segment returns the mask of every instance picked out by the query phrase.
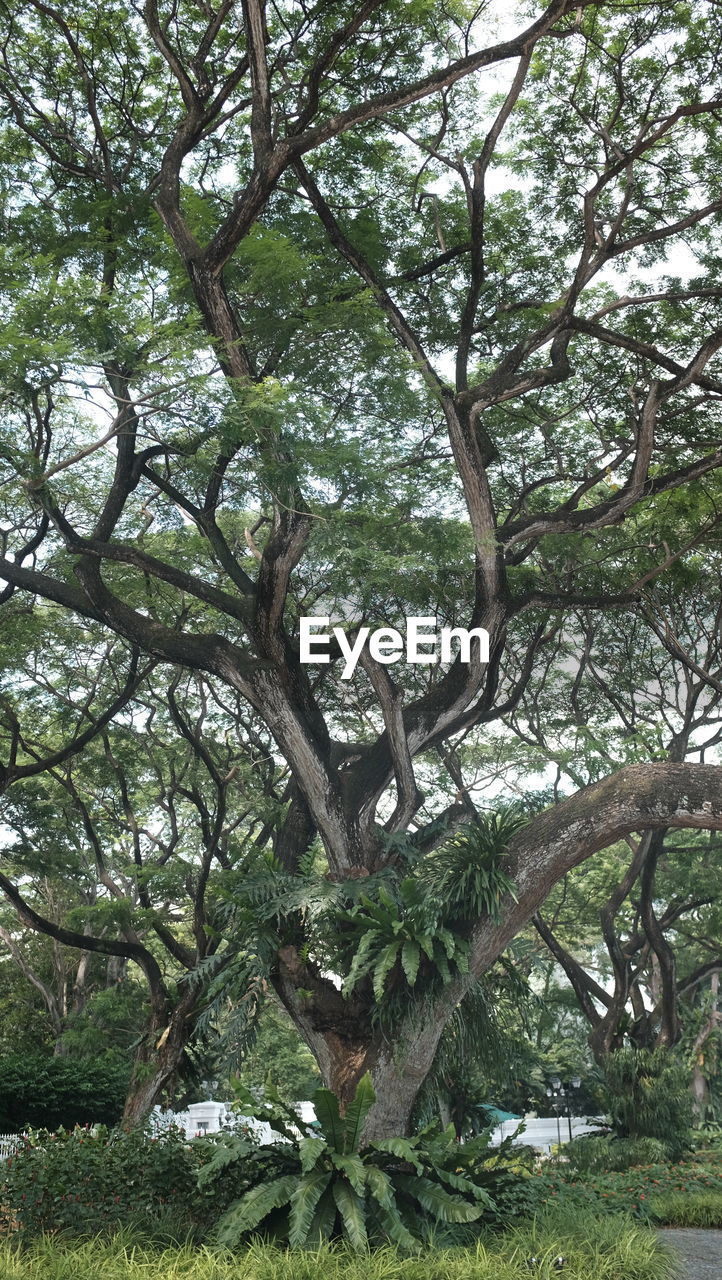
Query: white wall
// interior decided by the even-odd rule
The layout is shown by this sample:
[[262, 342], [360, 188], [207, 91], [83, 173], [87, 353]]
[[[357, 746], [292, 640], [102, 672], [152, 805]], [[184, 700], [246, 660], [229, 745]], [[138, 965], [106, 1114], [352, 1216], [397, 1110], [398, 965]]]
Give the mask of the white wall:
[[[561, 1141], [562, 1145], [569, 1140], [569, 1130], [567, 1118], [562, 1116], [559, 1120], [558, 1128], [556, 1118], [524, 1118], [525, 1131], [514, 1139], [515, 1144], [526, 1144], [547, 1152]], [[605, 1122], [597, 1117], [571, 1117], [572, 1135], [575, 1138], [600, 1128]], [[498, 1126], [492, 1133], [491, 1144], [498, 1145], [505, 1138], [514, 1133], [521, 1121], [509, 1120]]]

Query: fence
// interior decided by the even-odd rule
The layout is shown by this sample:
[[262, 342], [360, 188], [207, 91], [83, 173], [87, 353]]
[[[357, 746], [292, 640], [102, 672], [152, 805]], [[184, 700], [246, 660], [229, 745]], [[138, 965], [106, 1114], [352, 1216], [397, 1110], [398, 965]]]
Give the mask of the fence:
[[14, 1134], [0, 1134], [0, 1160], [6, 1160], [17, 1149], [22, 1139], [22, 1135]]

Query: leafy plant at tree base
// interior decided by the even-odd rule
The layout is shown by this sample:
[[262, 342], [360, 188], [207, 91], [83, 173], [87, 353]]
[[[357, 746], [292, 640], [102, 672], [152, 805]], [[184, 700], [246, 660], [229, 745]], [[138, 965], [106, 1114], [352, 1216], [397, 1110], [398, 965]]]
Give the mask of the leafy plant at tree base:
[[274, 1089], [261, 1104], [244, 1090], [238, 1101], [244, 1112], [270, 1122], [285, 1142], [273, 1146], [273, 1171], [258, 1166], [259, 1152], [250, 1152], [244, 1140], [228, 1134], [220, 1142], [213, 1158], [199, 1174], [199, 1186], [208, 1188], [220, 1172], [236, 1161], [246, 1161], [246, 1177], [251, 1167], [260, 1168], [257, 1182], [223, 1215], [216, 1234], [218, 1243], [233, 1248], [255, 1232], [297, 1247], [316, 1245], [322, 1240], [342, 1240], [355, 1251], [365, 1251], [371, 1242], [390, 1241], [405, 1251], [417, 1251], [431, 1224], [468, 1224], [495, 1209], [489, 1189], [505, 1180], [496, 1153], [489, 1168], [488, 1134], [461, 1147], [456, 1141], [452, 1125], [442, 1133], [426, 1130], [414, 1137], [389, 1138], [360, 1147], [365, 1119], [376, 1098], [368, 1073], [359, 1083], [353, 1100], [342, 1116], [336, 1095], [324, 1088], [314, 1094], [317, 1122], [308, 1125], [296, 1110], [283, 1104]]

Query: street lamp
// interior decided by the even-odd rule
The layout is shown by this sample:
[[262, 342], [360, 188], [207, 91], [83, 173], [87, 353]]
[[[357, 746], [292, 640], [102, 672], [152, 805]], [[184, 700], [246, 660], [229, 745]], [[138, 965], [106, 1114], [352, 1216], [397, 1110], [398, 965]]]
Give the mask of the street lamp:
[[560, 1113], [564, 1113], [567, 1119], [569, 1136], [569, 1141], [572, 1141], [573, 1137], [571, 1120], [570, 1101], [573, 1091], [577, 1091], [581, 1086], [581, 1078], [577, 1076], [572, 1077], [569, 1081], [563, 1082], [558, 1076], [550, 1077], [549, 1085], [546, 1089], [546, 1094], [554, 1108], [557, 1122], [558, 1143], [561, 1147]]

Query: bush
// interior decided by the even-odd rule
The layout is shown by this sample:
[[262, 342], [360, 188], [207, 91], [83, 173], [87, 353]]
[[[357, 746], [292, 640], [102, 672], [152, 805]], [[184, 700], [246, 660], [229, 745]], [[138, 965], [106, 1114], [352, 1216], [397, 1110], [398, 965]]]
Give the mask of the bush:
[[554, 1168], [534, 1176], [526, 1183], [527, 1212], [532, 1214], [550, 1206], [560, 1207], [575, 1212], [583, 1221], [587, 1216], [625, 1213], [644, 1220], [650, 1218], [652, 1201], [657, 1197], [671, 1193], [694, 1194], [722, 1193], [722, 1171], [694, 1161], [676, 1165], [668, 1164], [632, 1168], [626, 1172], [586, 1173], [580, 1177], [570, 1169]]
[[678, 1192], [654, 1197], [650, 1203], [652, 1221], [662, 1225], [686, 1228], [700, 1228], [717, 1229], [722, 1228], [722, 1190], [703, 1193], [688, 1193]]
[[678, 1160], [692, 1145], [693, 1106], [687, 1069], [672, 1057], [669, 1050], [661, 1049], [651, 1051], [628, 1048], [610, 1054], [605, 1065], [607, 1093], [606, 1106], [615, 1132], [619, 1138], [655, 1138], [663, 1143], [671, 1160]]
[[211, 1139], [197, 1139], [189, 1144], [181, 1132], [173, 1129], [153, 1139], [140, 1132], [127, 1133], [99, 1128], [95, 1131], [79, 1128], [69, 1132], [34, 1133], [23, 1139], [20, 1149], [0, 1167], [0, 1224], [27, 1237], [57, 1231], [84, 1236], [115, 1231], [121, 1223], [133, 1226], [137, 1234], [160, 1242], [205, 1237], [232, 1199], [246, 1186], [240, 1170], [229, 1170], [217, 1181], [212, 1198], [197, 1188], [197, 1174], [216, 1149]]
[[0, 1132], [21, 1132], [26, 1129], [69, 1129], [79, 1124], [116, 1124], [122, 1116], [129, 1077], [130, 1066], [111, 1062], [80, 1060], [59, 1057], [45, 1058], [40, 1055], [16, 1054], [0, 1059]]
[[589, 1135], [577, 1138], [564, 1146], [563, 1153], [570, 1168], [577, 1173], [614, 1172], [624, 1172], [633, 1167], [664, 1163], [667, 1157], [667, 1147], [657, 1138], [616, 1139], [605, 1136]]

